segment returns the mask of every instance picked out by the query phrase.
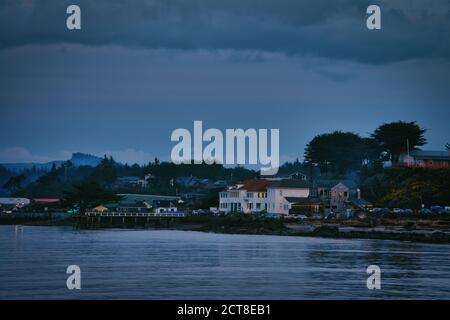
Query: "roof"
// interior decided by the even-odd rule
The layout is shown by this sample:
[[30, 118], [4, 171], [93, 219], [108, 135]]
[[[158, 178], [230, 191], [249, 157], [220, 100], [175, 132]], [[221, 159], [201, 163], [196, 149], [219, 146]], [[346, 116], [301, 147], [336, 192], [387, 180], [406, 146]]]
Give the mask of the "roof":
[[36, 198], [31, 200], [33, 201], [31, 202], [40, 203], [55, 203], [60, 202], [60, 199], [52, 198]]
[[185, 186], [191, 186], [191, 187], [199, 185], [204, 185], [210, 183], [210, 180], [205, 178], [200, 178], [193, 176], [182, 176], [178, 177], [174, 180], [179, 184]]
[[304, 198], [298, 197], [285, 197], [286, 201], [290, 202], [288, 203], [299, 204], [304, 204], [302, 205], [311, 204], [319, 204], [322, 202], [319, 198], [313, 197]]
[[361, 207], [365, 207], [373, 205], [372, 204], [366, 200], [361, 198], [360, 199], [356, 198], [350, 198], [350, 202], [357, 206]]
[[103, 212], [106, 211], [110, 210], [106, 207], [101, 205], [99, 206], [98, 206], [94, 208], [93, 207], [93, 211]]
[[125, 198], [119, 203], [127, 203], [142, 202], [146, 202], [152, 205], [153, 201], [163, 200], [169, 200], [176, 201], [181, 199], [181, 197], [177, 196], [171, 196], [155, 195], [135, 194], [119, 194], [117, 195], [122, 196]]
[[268, 186], [271, 182], [271, 181], [264, 179], [253, 179], [255, 180], [250, 180], [244, 181], [240, 187], [239, 186], [239, 190], [245, 190], [249, 192], [264, 192], [266, 191]]
[[121, 203], [117, 205], [113, 205], [109, 206], [108, 204], [108, 207], [119, 208], [149, 208], [149, 207], [146, 203], [142, 202], [136, 202], [132, 203]]
[[26, 198], [13, 198], [9, 197], [11, 198], [0, 198], [0, 204], [8, 205], [25, 204], [29, 204], [30, 202], [30, 200]]
[[305, 180], [294, 180], [288, 179], [286, 180], [282, 180], [273, 182], [267, 187], [270, 188], [300, 188], [304, 189], [312, 187], [311, 183]]
[[118, 177], [117, 180], [123, 182], [135, 182], [141, 179], [137, 176], [121, 176], [123, 177]]
[[449, 151], [428, 151], [418, 150], [414, 150], [410, 152], [410, 156], [412, 156], [417, 159], [428, 160], [446, 160], [450, 161], [450, 155]]
[[320, 180], [316, 180], [315, 184], [316, 182], [317, 187], [322, 188], [330, 188], [334, 187], [340, 183], [344, 184], [346, 186], [350, 189], [355, 189], [357, 188], [357, 184], [354, 180], [346, 179], [338, 180], [340, 179], [322, 179]]
[[294, 172], [286, 174], [278, 174], [275, 176], [276, 178], [291, 179], [300, 179], [300, 180], [308, 178], [306, 177], [308, 176], [304, 173], [299, 171], [295, 171], [297, 172]]

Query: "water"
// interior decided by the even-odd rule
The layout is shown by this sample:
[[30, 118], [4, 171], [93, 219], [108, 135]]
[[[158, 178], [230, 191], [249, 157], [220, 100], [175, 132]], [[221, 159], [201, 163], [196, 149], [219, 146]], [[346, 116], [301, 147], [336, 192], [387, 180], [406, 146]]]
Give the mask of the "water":
[[[14, 226], [0, 226], [0, 299], [381, 299], [398, 299], [402, 298], [425, 299], [450, 299], [450, 245], [434, 245], [404, 242], [372, 240], [340, 240], [315, 238], [216, 234], [176, 231], [152, 231], [116, 230], [78, 231], [63, 227], [27, 227], [16, 231]], [[382, 290], [371, 291], [366, 288], [366, 267], [373, 264], [378, 265], [382, 268]], [[69, 291], [66, 286], [66, 267], [73, 264], [81, 266], [81, 290]]]

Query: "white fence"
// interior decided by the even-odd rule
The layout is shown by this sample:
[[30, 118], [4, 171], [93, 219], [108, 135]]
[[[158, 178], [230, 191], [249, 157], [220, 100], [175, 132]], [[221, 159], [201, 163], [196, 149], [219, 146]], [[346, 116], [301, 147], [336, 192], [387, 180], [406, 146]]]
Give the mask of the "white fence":
[[105, 212], [86, 212], [85, 216], [94, 217], [184, 217], [186, 216], [184, 212], [165, 212], [159, 213], [137, 212], [119, 212], [107, 211]]

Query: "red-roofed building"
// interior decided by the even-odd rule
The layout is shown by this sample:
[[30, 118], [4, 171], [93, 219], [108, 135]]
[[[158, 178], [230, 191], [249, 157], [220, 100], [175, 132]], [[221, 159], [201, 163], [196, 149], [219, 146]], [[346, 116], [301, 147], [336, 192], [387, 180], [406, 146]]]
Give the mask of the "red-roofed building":
[[37, 199], [32, 199], [32, 202], [35, 203], [48, 204], [57, 203], [61, 201], [60, 199], [54, 198], [35, 198]]
[[264, 179], [254, 179], [245, 181], [237, 185], [228, 188], [219, 194], [219, 211], [226, 213], [234, 212], [255, 213], [265, 211], [267, 210], [267, 187], [270, 185], [271, 181]]

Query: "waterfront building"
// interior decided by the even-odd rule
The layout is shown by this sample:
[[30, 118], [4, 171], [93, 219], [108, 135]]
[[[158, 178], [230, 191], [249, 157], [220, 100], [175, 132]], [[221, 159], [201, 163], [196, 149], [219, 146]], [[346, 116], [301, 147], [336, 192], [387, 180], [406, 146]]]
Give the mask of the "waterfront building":
[[300, 180], [294, 179], [288, 179], [284, 180], [276, 181], [267, 186], [268, 202], [268, 207], [267, 212], [271, 214], [285, 215], [289, 215], [290, 211], [295, 205], [300, 205], [302, 202], [305, 206], [309, 201], [312, 206], [315, 200], [315, 195], [311, 182], [301, 179]]
[[30, 204], [30, 199], [26, 198], [22, 198], [6, 197], [2, 197], [4, 198], [0, 198], [0, 205], [10, 206], [14, 206], [21, 207], [26, 206]]
[[248, 180], [236, 185], [231, 186], [219, 193], [219, 208], [220, 212], [229, 213], [233, 212], [254, 213], [265, 211], [267, 211], [267, 186], [272, 182], [265, 179], [255, 179], [253, 180]]
[[351, 180], [319, 180], [312, 182], [305, 179], [305, 176], [297, 175], [286, 179], [257, 179], [245, 181], [240, 184], [231, 186], [219, 193], [219, 211], [225, 213], [234, 213], [238, 212], [247, 213], [258, 213], [265, 212], [284, 216], [292, 214], [324, 214], [325, 216], [331, 213], [341, 213], [355, 207], [361, 209], [366, 208], [371, 205], [363, 199], [355, 181]]

